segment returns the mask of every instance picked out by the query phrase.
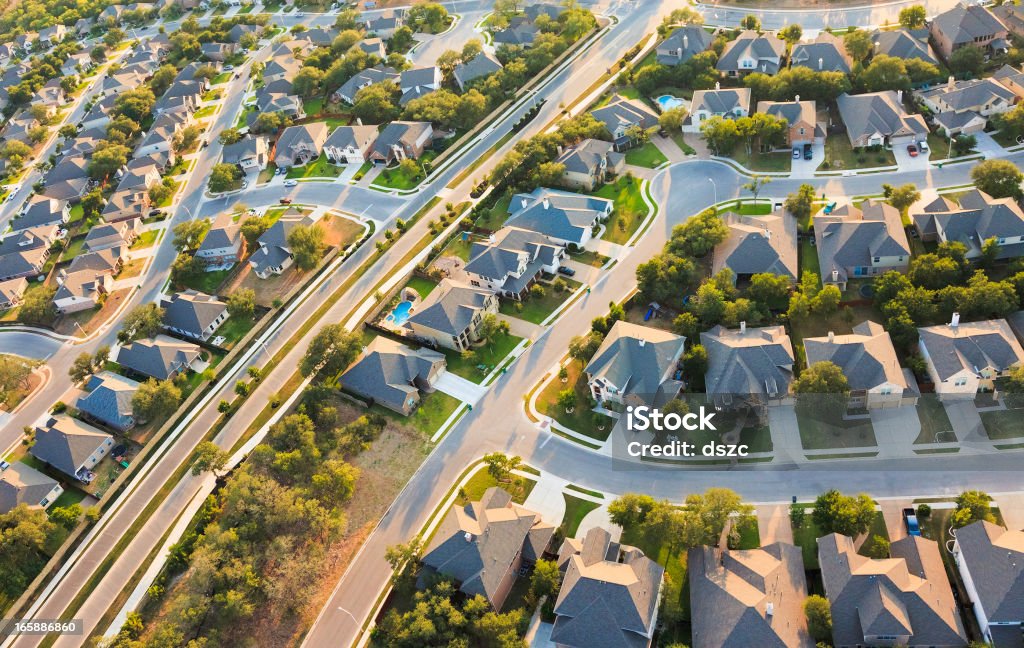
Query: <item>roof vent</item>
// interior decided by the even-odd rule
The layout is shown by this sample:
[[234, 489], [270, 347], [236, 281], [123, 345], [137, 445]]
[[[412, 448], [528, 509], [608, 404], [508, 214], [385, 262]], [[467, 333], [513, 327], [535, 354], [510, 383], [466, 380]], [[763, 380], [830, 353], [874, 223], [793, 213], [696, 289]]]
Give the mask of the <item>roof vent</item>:
[[720, 82], [716, 81], [715, 86], [715, 90], [720, 90], [721, 88]]
[[549, 199], [545, 198], [543, 201], [543, 207], [545, 211], [549, 209], [550, 209], [550, 203]]
[[646, 342], [646, 340], [641, 338], [641, 339], [638, 340], [639, 345], [641, 348], [645, 346]]
[[741, 321], [740, 324], [740, 332], [741, 334], [745, 334], [746, 330], [746, 321]]
[[821, 57], [819, 57], [818, 62], [818, 67], [819, 71], [822, 70], [823, 70], [823, 58]]
[[468, 543], [472, 542], [474, 538], [473, 534], [469, 532], [465, 532], [464, 537], [465, 541]]
[[766, 608], [766, 615], [768, 616], [772, 616], [774, 612], [774, 604], [772, 603], [767, 603]]
[[834, 343], [835, 339], [835, 335], [833, 331], [829, 331], [828, 335], [828, 339], [829, 343]]

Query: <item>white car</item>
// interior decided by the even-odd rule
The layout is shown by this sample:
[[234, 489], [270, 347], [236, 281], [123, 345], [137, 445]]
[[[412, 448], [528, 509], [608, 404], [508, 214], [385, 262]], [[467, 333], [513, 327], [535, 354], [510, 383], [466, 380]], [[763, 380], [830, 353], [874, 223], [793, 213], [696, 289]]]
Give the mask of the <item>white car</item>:
[[284, 181], [284, 183], [283, 183], [285, 187], [292, 187], [297, 186], [297, 180], [293, 179], [289, 179]]

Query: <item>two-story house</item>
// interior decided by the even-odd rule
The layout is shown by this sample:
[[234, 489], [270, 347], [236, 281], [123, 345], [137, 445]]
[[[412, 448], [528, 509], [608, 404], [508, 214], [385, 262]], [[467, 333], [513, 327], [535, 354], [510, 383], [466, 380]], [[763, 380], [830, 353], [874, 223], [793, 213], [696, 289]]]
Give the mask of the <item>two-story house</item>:
[[823, 283], [836, 285], [844, 291], [850, 278], [870, 278], [890, 270], [907, 271], [910, 258], [910, 248], [899, 211], [889, 204], [868, 200], [858, 208], [851, 205], [845, 205], [834, 210], [827, 216], [822, 213], [815, 216], [815, 242], [821, 270]]

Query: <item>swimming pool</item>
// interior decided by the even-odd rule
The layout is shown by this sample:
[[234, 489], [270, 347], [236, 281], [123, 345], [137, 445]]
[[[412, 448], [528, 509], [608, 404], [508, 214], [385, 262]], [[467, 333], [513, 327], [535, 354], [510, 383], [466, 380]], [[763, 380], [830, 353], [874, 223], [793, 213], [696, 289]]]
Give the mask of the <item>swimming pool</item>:
[[406, 300], [401, 302], [400, 302], [386, 318], [386, 321], [397, 326], [402, 326], [408, 319], [412, 305], [411, 301]]
[[685, 105], [685, 101], [671, 95], [661, 95], [656, 100], [659, 105], [662, 112]]

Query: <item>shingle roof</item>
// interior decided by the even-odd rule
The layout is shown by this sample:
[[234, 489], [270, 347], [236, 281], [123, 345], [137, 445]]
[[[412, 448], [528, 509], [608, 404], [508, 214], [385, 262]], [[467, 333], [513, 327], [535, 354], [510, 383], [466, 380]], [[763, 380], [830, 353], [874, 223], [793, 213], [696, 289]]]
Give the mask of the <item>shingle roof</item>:
[[200, 357], [200, 347], [194, 344], [182, 341], [163, 335], [159, 335], [155, 338], [137, 340], [121, 348], [116, 361], [123, 366], [144, 375], [163, 380], [182, 370]]
[[505, 227], [493, 236], [493, 241], [485, 242], [474, 242], [470, 249], [469, 260], [464, 268], [467, 272], [500, 281], [518, 270], [521, 255], [525, 255], [530, 262], [536, 261], [543, 265], [551, 265], [557, 257], [560, 247], [550, 243], [541, 235], [535, 232], [511, 227]]
[[838, 71], [848, 75], [851, 71], [851, 62], [842, 39], [824, 31], [812, 42], [795, 44], [791, 56], [791, 65], [795, 67], [806, 67], [818, 71]]
[[821, 214], [815, 217], [815, 240], [823, 281], [832, 281], [832, 273], [837, 272], [837, 281], [846, 281], [848, 268], [873, 266], [875, 257], [903, 257], [909, 260], [910, 253], [909, 244], [898, 210], [886, 203], [868, 200], [859, 207], [845, 206], [827, 216]]
[[460, 87], [464, 87], [473, 80], [488, 76], [502, 69], [503, 67], [496, 57], [488, 52], [482, 51], [469, 61], [456, 65], [453, 71], [453, 76]]
[[940, 380], [945, 380], [962, 371], [977, 372], [990, 366], [1001, 372], [1024, 361], [1024, 351], [1004, 319], [959, 324], [955, 328], [947, 324], [918, 329], [921, 344], [927, 352], [928, 358]]
[[241, 224], [233, 222], [229, 216], [227, 219], [218, 219], [213, 225], [204, 238], [197, 251], [197, 254], [227, 248], [237, 248], [241, 243], [242, 238], [241, 231]]
[[619, 320], [615, 323], [586, 367], [585, 372], [591, 380], [602, 378], [618, 389], [623, 396], [636, 395], [651, 401], [659, 391], [664, 376], [670, 372], [683, 349], [685, 338], [662, 330], [647, 327]]
[[1008, 103], [1015, 101], [1016, 95], [1004, 86], [993, 79], [987, 78], [955, 81], [951, 84], [943, 84], [921, 94], [926, 99], [939, 100], [948, 105], [950, 110], [958, 112], [968, 110], [986, 110], [990, 104], [998, 100]]
[[400, 410], [404, 409], [408, 398], [419, 391], [418, 383], [424, 383], [439, 364], [443, 368], [446, 360], [442, 354], [426, 349], [415, 350], [388, 338], [382, 336], [374, 339], [364, 350], [360, 358], [341, 375], [340, 384], [358, 394], [391, 405]]
[[998, 32], [1007, 31], [1005, 27], [999, 19], [986, 8], [980, 5], [959, 3], [954, 7], [932, 18], [932, 25], [946, 35], [953, 44], [972, 43], [978, 38], [989, 37]]
[[709, 363], [705, 378], [706, 391], [709, 395], [766, 395], [772, 397], [784, 396], [789, 393], [789, 388], [793, 378], [794, 354], [790, 339], [783, 326], [729, 330], [720, 325], [700, 334], [701, 343], [707, 351]]
[[369, 125], [357, 126], [341, 126], [335, 129], [324, 143], [325, 148], [329, 147], [342, 149], [350, 147], [365, 151], [372, 145], [377, 136], [377, 130], [376, 126]]
[[[710, 48], [713, 41], [714, 36], [700, 25], [684, 25], [673, 30], [657, 48], [657, 59], [660, 64], [674, 65], [687, 61], [695, 55]], [[675, 55], [669, 54], [671, 52], [679, 52]]]
[[798, 272], [796, 219], [790, 215], [780, 211], [766, 216], [741, 216], [729, 211], [721, 217], [729, 229], [729, 236], [713, 251], [713, 273], [728, 267], [736, 276], [768, 273], [796, 279]]
[[30, 507], [38, 507], [40, 502], [58, 485], [56, 481], [26, 464], [19, 462], [14, 462], [0, 474], [0, 514], [6, 513], [23, 503]]
[[693, 95], [693, 99], [690, 112], [692, 113], [703, 110], [718, 115], [729, 113], [740, 107], [746, 114], [750, 110], [751, 92], [750, 88], [729, 88], [727, 89], [705, 90], [696, 90]]
[[556, 163], [563, 164], [567, 171], [588, 174], [593, 173], [614, 149], [613, 145], [609, 142], [593, 139], [586, 139], [573, 146], [568, 148], [556, 159]]
[[170, 300], [162, 300], [161, 305], [164, 310], [163, 322], [165, 326], [189, 333], [197, 337], [201, 337], [209, 326], [225, 313], [227, 305], [216, 297], [193, 290], [187, 290], [173, 295]]
[[267, 154], [267, 143], [264, 137], [245, 137], [237, 142], [223, 147], [223, 163], [236, 164], [244, 159]]
[[906, 378], [901, 369], [889, 334], [878, 324], [869, 320], [854, 327], [853, 333], [844, 335], [834, 335], [832, 339], [828, 337], [804, 338], [804, 345], [807, 364], [811, 365], [828, 360], [838, 366], [846, 377], [851, 390], [869, 390], [884, 384], [892, 384], [907, 388]]
[[908, 115], [894, 90], [856, 95], [842, 94], [837, 100], [838, 108], [851, 140], [858, 137], [878, 134], [885, 136], [904, 134], [926, 135], [929, 130], [921, 115]]
[[429, 122], [396, 121], [392, 121], [378, 134], [372, 145], [372, 150], [386, 157], [390, 156], [392, 146], [399, 144], [410, 146], [428, 129], [433, 128]]
[[620, 129], [624, 129], [637, 125], [644, 129], [652, 128], [658, 124], [658, 116], [644, 104], [638, 100], [628, 99], [615, 94], [610, 100], [608, 104], [591, 112], [595, 118], [605, 124], [608, 131], [613, 134]]
[[[727, 44], [718, 61], [716, 68], [721, 71], [738, 71], [761, 72], [771, 75], [777, 73], [780, 66], [778, 62], [784, 54], [786, 47], [784, 42], [771, 33], [761, 34], [751, 30], [747, 30], [740, 33], [738, 37]], [[751, 58], [757, 62], [755, 68], [741, 68], [739, 65], [740, 59]]]
[[394, 68], [378, 65], [358, 72], [345, 82], [337, 91], [339, 95], [350, 98], [354, 100], [358, 91], [364, 87], [387, 81], [393, 81], [397, 83], [400, 77], [398, 72]]
[[86, 387], [89, 393], [79, 399], [75, 406], [81, 411], [106, 424], [120, 430], [126, 430], [134, 424], [132, 399], [139, 386], [138, 382], [108, 371], [103, 371], [90, 378]]
[[490, 292], [469, 285], [455, 282], [445, 278], [416, 308], [407, 321], [411, 324], [416, 324], [456, 336], [463, 332], [470, 324], [475, 316], [485, 308], [488, 301], [494, 295]]
[[[941, 234], [942, 240], [962, 242], [967, 248], [970, 257], [980, 254], [983, 243], [990, 238], [1011, 238], [1024, 236], [1024, 212], [1012, 198], [995, 199], [975, 188], [961, 197], [959, 206], [947, 200], [934, 202], [925, 208], [924, 212], [911, 215], [920, 231], [930, 234]], [[1014, 246], [1000, 246], [997, 258], [1016, 256]]]
[[529, 194], [517, 194], [511, 199], [509, 211], [512, 215], [505, 224], [510, 227], [514, 227], [537, 232], [545, 236], [582, 245], [595, 224], [611, 212], [613, 205], [611, 200], [569, 192], [539, 187]]
[[[984, 521], [978, 521], [957, 530], [956, 538], [961, 560], [966, 566], [977, 591], [977, 602], [990, 622], [1019, 622], [1024, 616], [1024, 531], [1012, 530]], [[1015, 629], [1019, 640], [1019, 627]]]
[[63, 415], [50, 418], [43, 427], [37, 427], [35, 433], [35, 442], [30, 451], [34, 457], [49, 464], [67, 475], [75, 476], [77, 471], [97, 449], [112, 437], [108, 434], [78, 420]]

